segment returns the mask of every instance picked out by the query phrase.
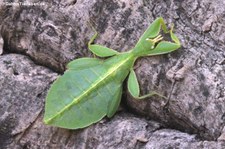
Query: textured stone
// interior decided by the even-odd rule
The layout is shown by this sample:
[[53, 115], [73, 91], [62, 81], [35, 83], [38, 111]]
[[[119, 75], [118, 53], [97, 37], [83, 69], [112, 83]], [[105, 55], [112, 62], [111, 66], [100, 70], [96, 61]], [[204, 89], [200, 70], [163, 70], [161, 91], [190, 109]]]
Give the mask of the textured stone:
[[36, 66], [30, 59], [25, 56], [14, 54], [4, 55], [0, 56], [0, 116], [0, 142], [1, 142], [0, 146], [9, 143], [17, 135], [22, 133], [32, 125], [40, 115], [43, 110], [44, 106], [44, 100], [46, 93], [47, 88], [48, 88], [50, 83], [55, 79], [57, 75], [48, 69], [41, 66]]
[[0, 56], [3, 52], [3, 46], [4, 42], [2, 37], [0, 33]]
[[[6, 144], [16, 139], [10, 137], [13, 133], [16, 137], [21, 136], [20, 130], [26, 130], [27, 124], [37, 119], [21, 138], [19, 143], [23, 148], [73, 148], [77, 146], [90, 148], [94, 147], [99, 148], [203, 148], [224, 148], [224, 141], [225, 89], [225, 56], [224, 52], [225, 46], [225, 10], [223, 0], [208, 1], [192, 0], [182, 1], [174, 0], [168, 1], [158, 0], [154, 1], [116, 0], [91, 0], [65, 1], [52, 0], [43, 1], [43, 5], [30, 6], [0, 5], [0, 32], [4, 40], [4, 54], [9, 52], [27, 55], [37, 64], [43, 65], [57, 72], [63, 72], [67, 63], [73, 59], [92, 55], [87, 48], [87, 42], [93, 34], [90, 26], [93, 25], [100, 34], [96, 42], [107, 46], [118, 51], [127, 51], [133, 47], [144, 30], [156, 17], [161, 16], [169, 23], [175, 23], [175, 31], [182, 43], [182, 48], [168, 55], [142, 58], [137, 61], [135, 68], [140, 85], [142, 94], [146, 94], [152, 89], [168, 97], [169, 101], [155, 97], [140, 101], [134, 100], [125, 89], [123, 101], [130, 112], [134, 112], [138, 115], [142, 115], [160, 122], [165, 129], [152, 127], [153, 131], [144, 128], [149, 121], [141, 118], [142, 124], [138, 123], [137, 131], [132, 130], [121, 126], [121, 130], [116, 126], [128, 119], [139, 121], [140, 119], [126, 114], [117, 116], [109, 121], [103, 120], [104, 127], [102, 128], [100, 123], [83, 130], [71, 131], [44, 126], [41, 121], [43, 102], [44, 96], [51, 81], [57, 75], [50, 72], [44, 72], [43, 76], [49, 76], [49, 80], [41, 87], [37, 82], [37, 91], [33, 84], [23, 84], [24, 78], [20, 76], [14, 66], [10, 69], [2, 68], [1, 84], [7, 83], [16, 88], [16, 91], [6, 86], [1, 86], [1, 93], [4, 94], [1, 104], [7, 104], [6, 99], [11, 96], [24, 102], [22, 108], [11, 107], [11, 113], [4, 112], [0, 117], [0, 124], [2, 128], [0, 134], [7, 134], [1, 138]], [[119, 131], [128, 135], [124, 141], [129, 143], [124, 144], [115, 139], [111, 142], [109, 134], [112, 129], [114, 134]], [[26, 98], [33, 100], [40, 91], [45, 92], [40, 96], [41, 103], [31, 102], [33, 115], [25, 108], [28, 104]], [[140, 132], [144, 136], [135, 144], [130, 135]], [[24, 59], [15, 60], [17, 65], [23, 65]], [[36, 69], [26, 68], [26, 72], [35, 71], [38, 66], [34, 65]], [[33, 80], [34, 75], [24, 79]], [[15, 148], [15, 144], [11, 143], [11, 148]], [[112, 135], [121, 138], [120, 134]], [[89, 135], [83, 140], [85, 133]], [[197, 136], [190, 135], [183, 132], [194, 134]], [[12, 77], [14, 73], [17, 78]], [[28, 94], [31, 90], [33, 94]], [[12, 75], [3, 75], [8, 73]], [[91, 131], [95, 133], [86, 133]], [[21, 125], [15, 125], [25, 123]]]
[[224, 142], [206, 141], [199, 141], [199, 140], [194, 137], [196, 136], [186, 134], [178, 131], [165, 129], [161, 129], [161, 130], [154, 132], [149, 139], [149, 140], [145, 147], [147, 149], [166, 149], [170, 148], [187, 149], [223, 149], [225, 145], [225, 143]]
[[224, 51], [225, 47], [223, 37], [225, 30], [221, 25], [225, 23], [224, 17], [225, 9], [220, 6], [225, 1], [210, 1], [206, 0], [202, 1], [192, 0], [187, 1], [174, 1], [169, 5], [161, 5], [161, 9], [166, 11], [164, 15], [168, 15], [172, 13], [177, 13], [178, 15], [175, 22], [176, 32], [181, 40], [182, 48], [175, 52], [169, 55], [153, 58], [146, 58], [144, 62], [140, 62], [136, 70], [141, 89], [143, 95], [151, 90], [154, 90], [171, 98], [167, 104], [165, 99], [160, 100], [156, 97], [150, 100], [136, 101], [128, 97], [128, 105], [137, 112], [147, 115], [156, 120], [159, 120], [171, 128], [177, 128], [180, 130], [193, 133], [197, 133], [199, 136], [209, 140], [215, 140], [219, 137], [224, 126], [225, 102], [225, 86], [224, 82], [225, 74], [224, 72], [225, 68], [225, 58]]

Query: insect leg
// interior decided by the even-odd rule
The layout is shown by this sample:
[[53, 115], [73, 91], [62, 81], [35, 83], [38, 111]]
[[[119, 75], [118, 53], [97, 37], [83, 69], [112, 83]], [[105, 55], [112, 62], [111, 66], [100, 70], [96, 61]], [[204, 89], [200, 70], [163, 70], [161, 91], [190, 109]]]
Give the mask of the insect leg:
[[140, 90], [139, 85], [137, 80], [136, 75], [133, 69], [132, 69], [129, 75], [128, 82], [128, 89], [131, 95], [136, 99], [144, 99], [148, 97], [150, 97], [156, 95], [163, 98], [167, 99], [168, 98], [154, 91], [151, 92], [145, 95], [141, 96], [138, 94], [140, 94]]
[[98, 34], [95, 28], [92, 26], [93, 31], [94, 29], [95, 34], [93, 35], [88, 43], [88, 47], [91, 52], [100, 57], [107, 57], [112, 56], [118, 54], [118, 52], [114, 50], [98, 44], [93, 44], [94, 40], [96, 39]]

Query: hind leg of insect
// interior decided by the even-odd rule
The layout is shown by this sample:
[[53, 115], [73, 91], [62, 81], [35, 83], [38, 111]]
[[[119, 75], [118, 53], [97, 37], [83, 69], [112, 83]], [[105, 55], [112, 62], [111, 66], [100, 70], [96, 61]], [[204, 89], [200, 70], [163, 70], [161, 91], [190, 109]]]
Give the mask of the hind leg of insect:
[[93, 43], [96, 38], [98, 34], [94, 27], [92, 25], [92, 29], [93, 29], [95, 33], [92, 37], [88, 43], [88, 47], [90, 50], [91, 52], [100, 57], [106, 57], [113, 56], [117, 54], [118, 54], [118, 52], [114, 50], [98, 44], [93, 44]]
[[153, 91], [145, 95], [141, 96], [140, 95], [140, 90], [136, 75], [133, 69], [130, 72], [128, 79], [128, 89], [131, 95], [136, 99], [144, 99], [148, 97], [150, 97], [156, 95], [163, 98], [167, 99], [168, 98], [158, 93]]

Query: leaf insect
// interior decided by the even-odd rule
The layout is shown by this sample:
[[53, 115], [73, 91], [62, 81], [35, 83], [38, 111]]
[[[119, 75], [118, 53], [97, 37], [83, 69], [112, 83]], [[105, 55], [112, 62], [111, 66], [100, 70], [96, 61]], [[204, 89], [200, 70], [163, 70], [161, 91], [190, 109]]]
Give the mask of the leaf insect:
[[[121, 101], [122, 89], [123, 82], [128, 75], [128, 89], [131, 95], [136, 99], [143, 99], [158, 93], [152, 92], [144, 96], [140, 96], [140, 91], [138, 81], [135, 73], [133, 69], [134, 63], [138, 57], [159, 55], [169, 53], [176, 50], [180, 47], [180, 42], [176, 35], [173, 32], [173, 27], [169, 30], [167, 30], [165, 23], [162, 17], [159, 17], [150, 25], [141, 37], [133, 49], [127, 52], [120, 53], [112, 49], [96, 44], [92, 44], [97, 36], [97, 32], [93, 35], [88, 44], [88, 48], [96, 55], [103, 58], [108, 58], [104, 60], [96, 58], [81, 58], [72, 61], [67, 65], [67, 69], [64, 74], [55, 81], [51, 87], [47, 95], [45, 106], [44, 123], [54, 126], [70, 129], [77, 129], [86, 127], [101, 120], [102, 118], [106, 116], [110, 118], [114, 115]], [[164, 41], [160, 33], [161, 27], [164, 33], [169, 33], [172, 40], [172, 42]]]

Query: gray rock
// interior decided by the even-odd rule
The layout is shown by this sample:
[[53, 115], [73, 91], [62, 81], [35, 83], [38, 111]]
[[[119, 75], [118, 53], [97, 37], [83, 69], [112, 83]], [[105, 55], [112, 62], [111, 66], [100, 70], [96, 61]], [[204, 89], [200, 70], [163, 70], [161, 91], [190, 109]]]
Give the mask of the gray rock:
[[149, 140], [145, 147], [147, 149], [166, 149], [170, 148], [185, 149], [223, 149], [225, 144], [224, 142], [206, 141], [199, 141], [199, 140], [194, 137], [196, 136], [186, 134], [178, 131], [165, 129], [161, 129], [153, 133], [149, 139]]
[[[24, 66], [27, 62], [26, 57], [12, 60], [16, 65], [7, 70], [5, 64], [1, 64], [2, 70], [0, 92], [4, 98], [0, 103], [5, 107], [0, 109], [3, 114], [0, 118], [1, 132], [3, 142], [9, 143], [11, 148], [15, 148], [15, 139], [20, 136], [18, 148], [22, 147], [33, 148], [73, 148], [80, 145], [81, 148], [89, 148], [93, 146], [97, 148], [197, 148], [224, 148], [224, 141], [225, 86], [224, 82], [225, 74], [225, 56], [224, 51], [225, 47], [224, 20], [225, 9], [223, 0], [212, 1], [208, 0], [190, 0], [181, 2], [176, 0], [166, 1], [158, 0], [154, 1], [116, 0], [104, 0], [63, 1], [51, 0], [35, 6], [0, 5], [1, 34], [4, 40], [4, 52], [20, 53], [29, 56], [36, 64], [43, 65], [57, 72], [63, 72], [67, 63], [73, 59], [92, 55], [87, 48], [87, 42], [93, 34], [90, 23], [94, 26], [100, 34], [96, 42], [107, 46], [118, 51], [127, 51], [133, 47], [144, 30], [156, 17], [161, 16], [169, 23], [175, 23], [175, 31], [182, 43], [182, 48], [175, 52], [167, 55], [144, 58], [138, 60], [135, 67], [142, 94], [145, 94], [152, 90], [156, 91], [168, 97], [169, 101], [155, 97], [140, 101], [134, 100], [125, 90], [124, 98], [130, 111], [140, 114], [160, 122], [164, 127], [176, 129], [183, 132], [166, 129], [156, 131], [162, 127], [151, 127], [151, 132], [146, 128], [148, 121], [141, 118], [142, 124], [138, 123], [137, 130], [130, 130], [135, 126], [117, 128], [117, 124], [125, 122], [128, 126], [127, 119], [132, 119], [137, 123], [140, 119], [126, 114], [116, 117], [109, 121], [104, 121], [103, 129], [100, 123], [83, 130], [71, 131], [44, 126], [41, 121], [44, 97], [51, 81], [57, 76], [49, 70], [42, 67], [44, 71], [42, 76], [49, 78], [35, 81], [35, 76], [29, 76], [30, 72], [37, 73], [40, 66], [32, 64], [35, 70]], [[135, 143], [130, 135], [139, 133], [143, 131], [144, 137], [140, 139], [145, 143]], [[127, 136], [122, 143], [116, 139], [111, 141], [110, 130], [114, 130], [112, 136], [121, 137], [118, 131], [123, 133]], [[41, 91], [40, 102], [30, 102], [32, 109], [27, 109], [27, 99], [34, 100]], [[196, 134], [197, 137], [184, 133], [185, 132]], [[15, 107], [8, 104], [13, 104], [15, 98]], [[82, 137], [88, 134], [85, 141]], [[21, 76], [20, 69], [25, 75]], [[95, 133], [86, 133], [91, 130]], [[20, 108], [19, 103], [24, 105]], [[217, 139], [221, 141], [210, 141]], [[34, 83], [24, 83], [29, 81]], [[6, 56], [4, 54], [0, 59]]]
[[225, 28], [221, 25], [225, 23], [224, 18], [225, 9], [220, 6], [225, 1], [210, 1], [206, 0], [202, 1], [192, 0], [180, 2], [174, 1], [169, 5], [160, 5], [162, 10], [167, 10], [165, 14], [177, 13], [177, 17], [175, 22], [176, 32], [181, 40], [182, 44], [182, 48], [175, 52], [169, 55], [152, 58], [145, 58], [145, 61], [138, 62], [139, 66], [136, 70], [141, 88], [142, 94], [147, 94], [149, 90], [153, 90], [166, 96], [169, 97], [169, 101], [155, 97], [148, 100], [138, 101], [133, 100], [129, 95], [128, 98], [128, 104], [135, 111], [151, 117], [162, 122], [171, 128], [175, 128], [186, 132], [197, 133], [199, 136], [208, 140], [216, 140], [220, 135], [224, 126], [225, 104], [225, 86], [224, 82], [225, 74], [224, 72], [225, 68], [225, 57], [224, 53], [225, 45], [225, 40], [222, 39]]
[[4, 42], [2, 37], [0, 33], [0, 56], [3, 52], [3, 46]]
[[0, 56], [0, 97], [0, 133], [0, 148], [3, 148], [4, 144], [10, 143], [12, 140], [15, 141], [13, 137], [25, 132], [36, 120], [42, 113], [44, 106], [44, 99], [46, 95], [46, 91], [49, 87], [49, 84], [56, 78], [57, 74], [44, 67], [35, 65], [30, 59], [25, 56], [14, 54], [9, 54]]

